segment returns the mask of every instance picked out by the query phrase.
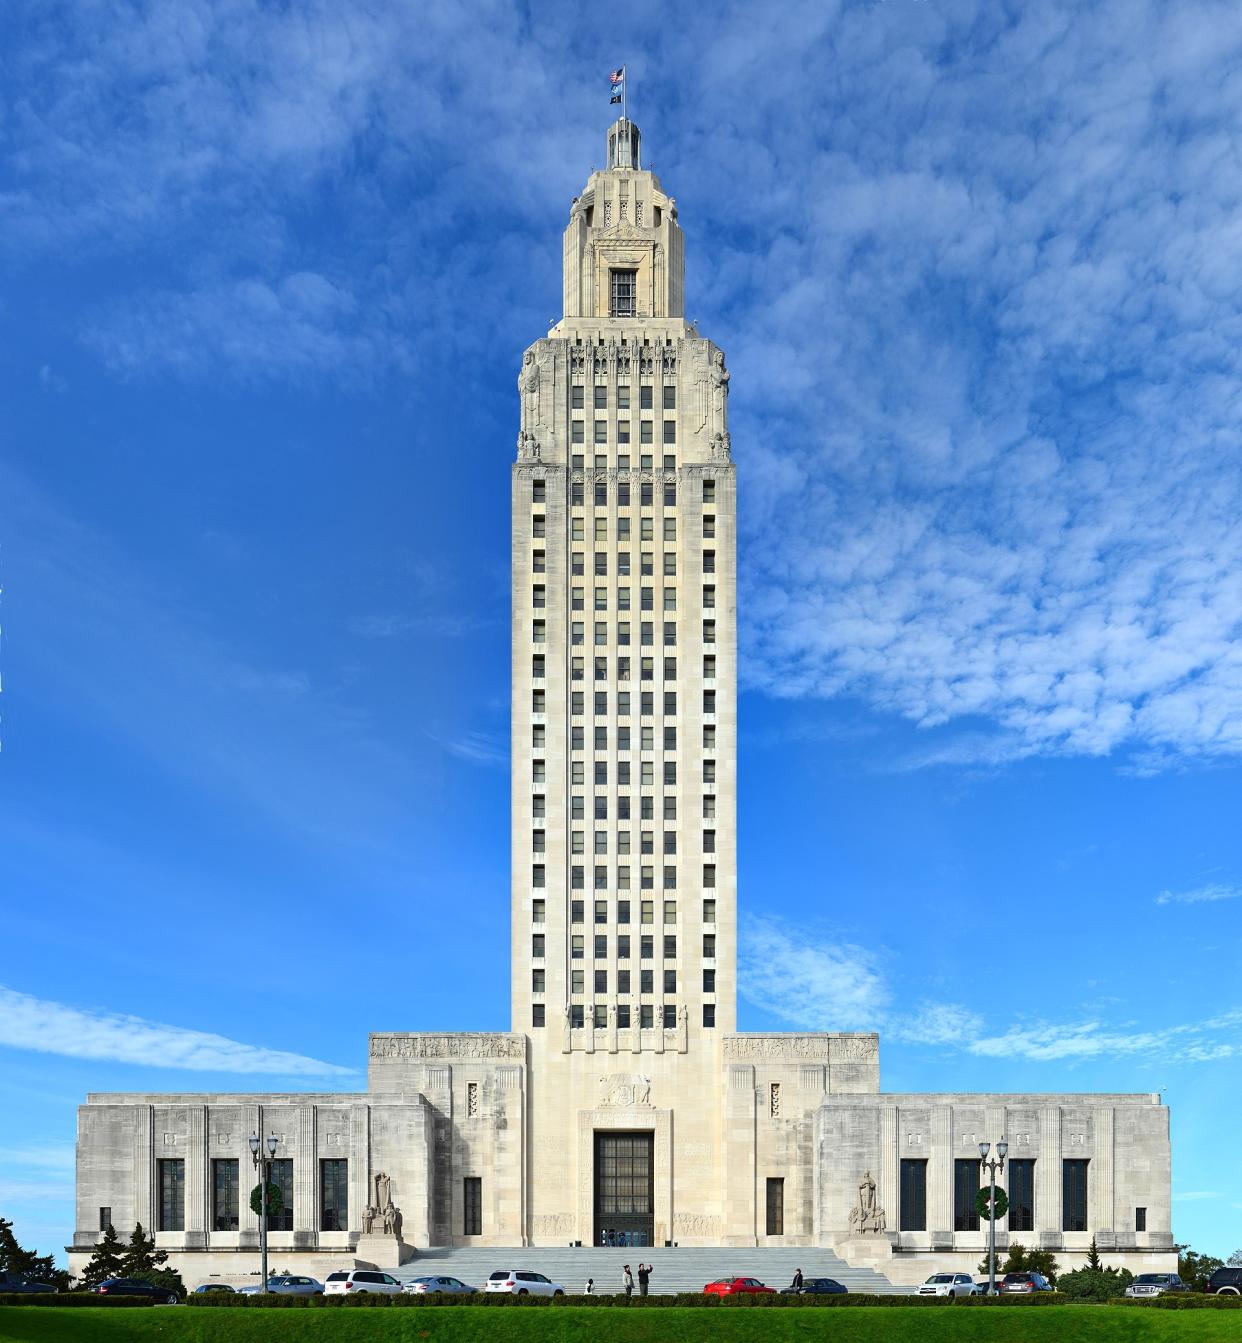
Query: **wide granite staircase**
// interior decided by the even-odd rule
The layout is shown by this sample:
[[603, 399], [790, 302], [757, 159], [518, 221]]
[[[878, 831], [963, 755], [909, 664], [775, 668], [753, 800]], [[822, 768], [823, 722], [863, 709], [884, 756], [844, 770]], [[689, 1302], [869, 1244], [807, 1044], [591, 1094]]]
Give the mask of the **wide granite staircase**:
[[555, 1248], [551, 1247], [518, 1249], [464, 1247], [431, 1249], [417, 1253], [413, 1260], [397, 1269], [385, 1268], [401, 1280], [436, 1274], [450, 1275], [479, 1288], [493, 1271], [512, 1268], [538, 1271], [564, 1287], [568, 1295], [581, 1294], [588, 1278], [593, 1279], [595, 1293], [622, 1292], [622, 1268], [627, 1262], [635, 1270], [640, 1260], [653, 1266], [650, 1288], [652, 1295], [701, 1291], [706, 1283], [726, 1276], [750, 1276], [776, 1288], [787, 1286], [799, 1266], [805, 1277], [832, 1277], [855, 1293], [908, 1293], [911, 1289], [896, 1287], [874, 1269], [851, 1267], [829, 1250], [818, 1248]]

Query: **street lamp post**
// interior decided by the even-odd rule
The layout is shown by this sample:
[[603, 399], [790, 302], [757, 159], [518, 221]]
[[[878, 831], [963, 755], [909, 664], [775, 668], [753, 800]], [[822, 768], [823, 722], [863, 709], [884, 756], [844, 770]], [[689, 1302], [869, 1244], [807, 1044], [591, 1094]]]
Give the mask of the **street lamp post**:
[[990, 1143], [980, 1142], [978, 1146], [982, 1166], [988, 1169], [990, 1177], [989, 1229], [988, 1246], [989, 1277], [988, 1294], [995, 1294], [995, 1269], [996, 1180], [998, 1173], [1003, 1171], [1008, 1149], [1007, 1141], [1002, 1138], [996, 1145], [996, 1157], [989, 1159]]
[[260, 1198], [259, 1202], [261, 1267], [260, 1291], [266, 1292], [268, 1275], [268, 1246], [267, 1242], [268, 1224], [268, 1188], [272, 1166], [279, 1141], [275, 1134], [270, 1134], [266, 1141], [267, 1154], [262, 1153], [263, 1143], [256, 1132], [248, 1138], [253, 1164], [259, 1175]]

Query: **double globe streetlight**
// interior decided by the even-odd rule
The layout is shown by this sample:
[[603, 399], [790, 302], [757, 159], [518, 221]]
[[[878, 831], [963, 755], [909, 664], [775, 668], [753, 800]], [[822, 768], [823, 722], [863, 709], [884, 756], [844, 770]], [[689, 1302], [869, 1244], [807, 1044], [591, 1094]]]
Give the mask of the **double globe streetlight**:
[[995, 1295], [995, 1272], [996, 1268], [995, 1247], [996, 1212], [996, 1182], [998, 1173], [1003, 1171], [1008, 1149], [1008, 1142], [1002, 1138], [996, 1145], [996, 1156], [989, 1159], [990, 1144], [986, 1142], [979, 1142], [978, 1147], [981, 1163], [990, 1173], [989, 1225], [988, 1248], [989, 1276], [988, 1295]]
[[269, 1189], [271, 1170], [279, 1141], [275, 1134], [270, 1134], [266, 1140], [267, 1155], [262, 1152], [263, 1143], [256, 1132], [248, 1140], [253, 1164], [259, 1175], [259, 1203], [261, 1266], [260, 1291], [266, 1292], [268, 1276], [268, 1247], [267, 1242]]

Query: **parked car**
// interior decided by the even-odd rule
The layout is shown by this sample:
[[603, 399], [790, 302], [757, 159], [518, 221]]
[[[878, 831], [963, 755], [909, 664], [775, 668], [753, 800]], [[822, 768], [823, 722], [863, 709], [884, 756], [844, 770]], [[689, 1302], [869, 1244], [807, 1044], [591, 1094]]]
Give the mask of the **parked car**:
[[1124, 1292], [1127, 1297], [1147, 1298], [1169, 1293], [1188, 1292], [1190, 1287], [1175, 1273], [1145, 1273], [1137, 1276]]
[[248, 1285], [240, 1289], [240, 1294], [251, 1295], [262, 1294], [264, 1290], [269, 1293], [295, 1295], [320, 1295], [324, 1293], [324, 1285], [312, 1277], [288, 1274], [269, 1275], [266, 1290], [257, 1284]]
[[141, 1279], [131, 1278], [115, 1277], [102, 1281], [94, 1290], [97, 1294], [113, 1296], [140, 1296], [149, 1297], [169, 1305], [178, 1304], [180, 1298], [174, 1290], [156, 1285]]
[[932, 1275], [922, 1284], [916, 1288], [914, 1295], [954, 1297], [977, 1295], [978, 1289], [972, 1277], [966, 1273], [938, 1273]]
[[491, 1274], [485, 1284], [485, 1292], [506, 1292], [518, 1295], [526, 1294], [552, 1296], [565, 1296], [565, 1289], [561, 1285], [553, 1282], [543, 1275], [529, 1270], [497, 1270]]
[[5, 1271], [0, 1273], [0, 1292], [17, 1293], [56, 1293], [59, 1289], [54, 1285], [18, 1274]]
[[835, 1280], [830, 1278], [805, 1278], [800, 1289], [791, 1286], [780, 1289], [780, 1294], [844, 1294], [849, 1291], [846, 1287]]
[[776, 1289], [767, 1286], [754, 1277], [733, 1277], [719, 1280], [705, 1285], [703, 1293], [719, 1295], [776, 1293]]
[[450, 1276], [422, 1276], [404, 1281], [403, 1292], [413, 1294], [475, 1294], [478, 1289]]
[[323, 1286], [324, 1294], [344, 1294], [379, 1293], [396, 1295], [402, 1291], [402, 1284], [389, 1274], [376, 1270], [335, 1271], [328, 1275]]
[[1048, 1279], [1038, 1272], [1028, 1271], [1008, 1272], [999, 1283], [999, 1294], [1026, 1294], [1043, 1291], [1050, 1292], [1054, 1290]]
[[1224, 1266], [1214, 1271], [1207, 1280], [1205, 1291], [1211, 1294], [1237, 1296], [1242, 1295], [1242, 1267], [1234, 1266]]
[[215, 1293], [236, 1294], [236, 1289], [232, 1285], [224, 1283], [204, 1283], [195, 1288], [193, 1294], [204, 1294]]

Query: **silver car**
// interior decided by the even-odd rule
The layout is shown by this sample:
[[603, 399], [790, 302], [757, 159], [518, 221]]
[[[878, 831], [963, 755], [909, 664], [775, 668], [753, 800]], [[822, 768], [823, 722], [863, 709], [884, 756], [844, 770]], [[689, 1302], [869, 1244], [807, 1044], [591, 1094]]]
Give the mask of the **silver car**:
[[478, 1289], [450, 1276], [420, 1276], [406, 1281], [403, 1286], [403, 1293], [410, 1294], [475, 1294]]
[[[288, 1274], [269, 1275], [266, 1291], [273, 1294], [306, 1295], [323, 1295], [324, 1285], [312, 1277]], [[258, 1283], [240, 1288], [240, 1294], [251, 1295], [261, 1294], [264, 1290]]]
[[916, 1290], [914, 1294], [922, 1296], [943, 1296], [950, 1297], [970, 1296], [976, 1294], [978, 1290], [972, 1277], [966, 1273], [940, 1273], [932, 1275], [921, 1285]]

